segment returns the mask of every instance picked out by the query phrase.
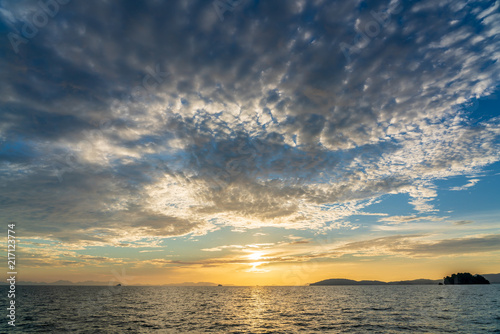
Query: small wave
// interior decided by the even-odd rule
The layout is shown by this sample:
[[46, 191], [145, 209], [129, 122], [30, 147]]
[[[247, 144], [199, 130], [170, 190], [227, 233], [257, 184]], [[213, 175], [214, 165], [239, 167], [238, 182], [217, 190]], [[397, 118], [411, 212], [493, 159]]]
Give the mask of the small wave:
[[380, 308], [374, 307], [370, 307], [372, 308], [368, 308], [368, 310], [381, 311], [389, 311], [394, 309], [392, 307]]
[[297, 322], [295, 323], [294, 324], [294, 325], [299, 326], [306, 327], [304, 326], [309, 326], [309, 323], [301, 322]]
[[295, 315], [287, 313], [280, 313], [279, 316], [284, 317], [294, 317]]
[[303, 312], [305, 313], [301, 313], [301, 315], [308, 316], [318, 316], [323, 314], [316, 312]]

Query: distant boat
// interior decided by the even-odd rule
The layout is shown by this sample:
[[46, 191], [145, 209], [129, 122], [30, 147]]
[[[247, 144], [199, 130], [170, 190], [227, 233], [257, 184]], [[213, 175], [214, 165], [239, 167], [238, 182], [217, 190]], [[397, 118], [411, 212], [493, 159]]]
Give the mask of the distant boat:
[[222, 286], [222, 284], [218, 284], [218, 286]]

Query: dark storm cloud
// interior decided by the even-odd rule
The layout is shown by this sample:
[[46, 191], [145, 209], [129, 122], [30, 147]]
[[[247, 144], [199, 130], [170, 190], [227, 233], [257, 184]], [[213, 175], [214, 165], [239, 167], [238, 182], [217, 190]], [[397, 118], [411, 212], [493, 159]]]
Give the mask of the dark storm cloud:
[[[8, 33], [19, 34], [40, 9], [36, 1], [1, 2], [0, 18], [2, 78], [0, 82], [0, 163], [1, 201], [5, 218], [27, 221], [34, 232], [60, 238], [91, 238], [91, 228], [145, 228], [139, 233], [170, 236], [211, 229], [214, 223], [260, 225], [318, 226], [348, 215], [342, 208], [337, 211], [336, 205], [365, 200], [388, 193], [408, 192], [418, 211], [433, 210], [428, 202], [436, 196], [429, 182], [437, 178], [469, 173], [497, 160], [498, 120], [486, 120], [476, 132], [453, 106], [488, 94], [498, 83], [498, 21], [488, 2], [469, 3], [442, 1], [437, 5], [424, 1], [418, 3], [321, 1], [246, 1], [220, 18], [210, 1], [72, 2], [60, 6], [59, 11], [15, 52]], [[105, 241], [118, 233], [94, 237]], [[356, 46], [346, 53], [340, 45]], [[368, 29], [378, 23], [377, 33]]]

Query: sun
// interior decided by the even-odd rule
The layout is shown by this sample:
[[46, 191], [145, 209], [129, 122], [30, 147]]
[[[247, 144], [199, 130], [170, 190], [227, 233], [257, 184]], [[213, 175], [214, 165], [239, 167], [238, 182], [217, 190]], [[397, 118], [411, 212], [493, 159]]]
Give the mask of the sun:
[[249, 272], [262, 273], [270, 271], [267, 269], [257, 268], [263, 264], [267, 264], [269, 262], [266, 262], [264, 257], [265, 253], [260, 251], [254, 251], [256, 252], [251, 252], [247, 257], [251, 262], [247, 263], [253, 268], [251, 268], [247, 270]]
[[257, 251], [258, 252], [253, 252], [247, 256], [249, 260], [255, 261], [260, 260], [262, 258], [263, 252]]

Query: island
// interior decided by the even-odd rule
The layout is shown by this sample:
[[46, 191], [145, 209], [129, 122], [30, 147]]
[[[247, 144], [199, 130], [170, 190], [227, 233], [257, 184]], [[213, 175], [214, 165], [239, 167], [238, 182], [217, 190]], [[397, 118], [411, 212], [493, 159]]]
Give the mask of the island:
[[456, 273], [458, 274], [453, 274], [450, 276], [444, 277], [444, 283], [445, 285], [466, 284], [490, 284], [490, 283], [487, 279], [480, 275], [473, 275], [469, 273]]

